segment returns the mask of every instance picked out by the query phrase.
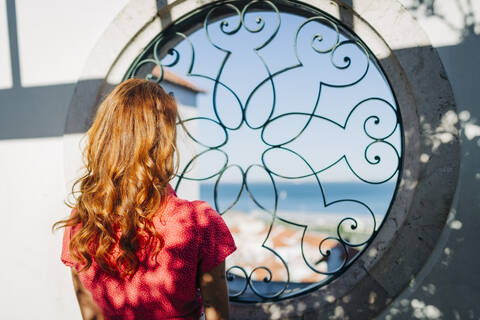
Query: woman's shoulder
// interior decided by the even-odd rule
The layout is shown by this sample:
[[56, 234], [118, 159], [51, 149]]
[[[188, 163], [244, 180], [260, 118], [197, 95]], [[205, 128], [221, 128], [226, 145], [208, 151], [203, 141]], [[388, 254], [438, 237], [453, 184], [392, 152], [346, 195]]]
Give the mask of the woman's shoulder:
[[169, 196], [167, 208], [169, 218], [170, 217], [175, 217], [178, 219], [187, 220], [191, 220], [200, 225], [200, 226], [213, 220], [221, 219], [220, 215], [210, 204], [205, 201], [201, 200], [190, 200], [177, 196], [176, 192], [170, 186], [171, 190]]
[[205, 201], [201, 200], [189, 200], [178, 196], [175, 194], [169, 197], [167, 207], [167, 211], [168, 211], [175, 216], [206, 217], [214, 214], [219, 215], [215, 209], [213, 209], [211, 205]]

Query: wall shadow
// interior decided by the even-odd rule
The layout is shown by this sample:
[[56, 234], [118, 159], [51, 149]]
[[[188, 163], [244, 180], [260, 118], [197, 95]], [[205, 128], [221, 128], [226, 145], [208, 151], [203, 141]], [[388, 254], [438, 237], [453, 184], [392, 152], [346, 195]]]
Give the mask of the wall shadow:
[[[442, 235], [435, 248], [430, 260], [417, 277], [413, 278], [409, 287], [378, 319], [471, 319], [480, 317], [480, 307], [478, 303], [480, 296], [480, 263], [479, 256], [471, 253], [478, 251], [477, 239], [480, 225], [480, 168], [478, 164], [480, 160], [480, 110], [478, 102], [480, 98], [479, 84], [480, 64], [476, 63], [480, 49], [480, 36], [468, 32], [460, 44], [436, 48], [440, 56], [453, 90], [458, 112], [458, 124], [460, 128], [461, 162], [455, 202]], [[415, 48], [394, 51], [397, 55], [410, 54]], [[423, 123], [422, 128], [435, 131], [435, 124]]]

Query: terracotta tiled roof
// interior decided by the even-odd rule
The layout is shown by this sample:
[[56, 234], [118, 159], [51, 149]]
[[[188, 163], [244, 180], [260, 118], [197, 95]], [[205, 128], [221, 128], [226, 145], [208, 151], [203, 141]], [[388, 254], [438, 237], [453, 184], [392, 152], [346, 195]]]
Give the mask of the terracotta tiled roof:
[[[206, 91], [197, 87], [196, 85], [192, 83], [180, 76], [174, 73], [165, 67], [163, 70], [164, 70], [163, 80], [169, 82], [187, 89], [197, 93], [205, 93]], [[152, 74], [156, 77], [160, 77], [161, 73], [160, 69], [158, 66], [154, 66], [156, 67], [152, 70]]]

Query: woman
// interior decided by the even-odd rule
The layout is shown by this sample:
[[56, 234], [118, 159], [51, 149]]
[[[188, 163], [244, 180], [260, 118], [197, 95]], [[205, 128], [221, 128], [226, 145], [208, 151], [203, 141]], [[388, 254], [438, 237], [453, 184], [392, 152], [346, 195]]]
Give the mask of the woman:
[[232, 236], [220, 215], [203, 201], [189, 201], [178, 198], [168, 182], [174, 177], [177, 167], [173, 160], [176, 149], [176, 136], [177, 106], [175, 100], [157, 84], [146, 80], [130, 79], [118, 85], [99, 107], [93, 123], [87, 134], [87, 143], [84, 153], [86, 174], [73, 184], [78, 187], [78, 193], [69, 219], [54, 223], [54, 228], [65, 227], [61, 261], [71, 268], [73, 281], [83, 319], [198, 319], [204, 311], [207, 320], [229, 319], [228, 292], [225, 277], [225, 258], [236, 249]]

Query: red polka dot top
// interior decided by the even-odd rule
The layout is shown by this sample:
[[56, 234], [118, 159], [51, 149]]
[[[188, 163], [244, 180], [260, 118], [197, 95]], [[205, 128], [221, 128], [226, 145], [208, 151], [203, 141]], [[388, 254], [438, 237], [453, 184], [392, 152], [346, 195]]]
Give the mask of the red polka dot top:
[[[139, 268], [132, 277], [123, 278], [103, 271], [94, 260], [91, 267], [85, 271], [78, 273], [80, 280], [85, 288], [90, 291], [94, 300], [101, 309], [105, 318], [110, 320], [151, 319], [198, 319], [201, 315], [203, 307], [197, 280], [197, 275], [212, 269], [225, 260], [227, 256], [236, 251], [236, 246], [232, 236], [222, 217], [204, 201], [189, 201], [178, 198], [171, 186], [168, 186], [169, 192], [162, 218], [154, 217], [153, 222], [159, 234], [163, 235], [165, 242], [165, 246], [158, 254], [157, 259], [142, 259]], [[80, 266], [72, 258], [68, 250], [70, 238], [78, 231], [80, 225], [70, 227], [66, 227], [64, 231], [62, 252], [61, 259], [64, 264], [78, 270]]]

